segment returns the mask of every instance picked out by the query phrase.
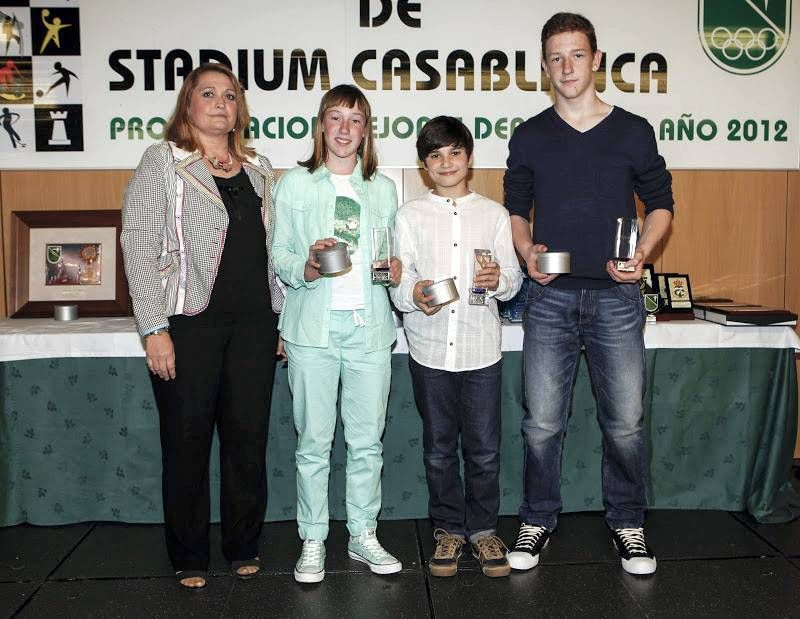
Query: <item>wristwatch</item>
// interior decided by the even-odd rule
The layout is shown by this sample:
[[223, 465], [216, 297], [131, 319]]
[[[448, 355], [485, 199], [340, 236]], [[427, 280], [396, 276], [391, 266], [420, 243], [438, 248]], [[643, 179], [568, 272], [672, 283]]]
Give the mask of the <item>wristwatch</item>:
[[163, 333], [168, 333], [169, 331], [169, 327], [162, 327], [143, 336], [145, 338], [155, 335]]

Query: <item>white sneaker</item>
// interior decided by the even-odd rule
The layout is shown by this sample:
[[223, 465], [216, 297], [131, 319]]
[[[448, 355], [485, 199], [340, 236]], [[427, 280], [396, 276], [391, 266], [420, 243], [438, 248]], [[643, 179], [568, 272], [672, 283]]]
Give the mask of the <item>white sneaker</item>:
[[646, 575], [654, 573], [657, 567], [657, 562], [653, 552], [646, 544], [643, 527], [637, 528], [624, 528], [612, 530], [612, 539], [621, 559], [623, 569], [630, 574], [641, 575]]
[[320, 540], [305, 540], [303, 544], [301, 555], [294, 569], [294, 577], [297, 582], [306, 583], [314, 583], [321, 582], [325, 575], [324, 566], [326, 554], [324, 542]]
[[348, 554], [350, 558], [365, 563], [373, 573], [380, 574], [389, 574], [401, 571], [402, 567], [402, 563], [389, 553], [382, 547], [377, 538], [374, 530], [366, 529], [358, 536], [351, 536], [348, 545]]
[[539, 561], [540, 552], [548, 543], [551, 531], [542, 526], [522, 523], [520, 527], [517, 540], [511, 552], [507, 553], [506, 557], [512, 569], [521, 570], [528, 570], [538, 565]]

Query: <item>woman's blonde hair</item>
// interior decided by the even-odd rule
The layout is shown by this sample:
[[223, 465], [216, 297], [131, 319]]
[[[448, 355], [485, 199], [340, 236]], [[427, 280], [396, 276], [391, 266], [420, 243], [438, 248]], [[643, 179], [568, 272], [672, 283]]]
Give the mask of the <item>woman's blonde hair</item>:
[[323, 122], [325, 114], [328, 110], [336, 106], [344, 106], [350, 108], [356, 108], [365, 115], [365, 125], [363, 139], [357, 151], [361, 159], [362, 175], [364, 179], [371, 180], [377, 171], [378, 161], [374, 146], [374, 138], [372, 128], [372, 116], [371, 107], [363, 92], [354, 85], [344, 84], [335, 87], [327, 92], [321, 100], [315, 126], [313, 132], [313, 152], [310, 158], [304, 161], [298, 161], [299, 165], [308, 168], [311, 173], [324, 164], [327, 157], [327, 148], [324, 142], [323, 129]]
[[173, 142], [179, 147], [188, 151], [199, 151], [204, 154], [203, 149], [189, 118], [189, 110], [192, 96], [202, 75], [209, 72], [217, 72], [228, 77], [232, 84], [237, 103], [237, 115], [235, 124], [228, 136], [228, 144], [229, 152], [235, 157], [240, 160], [255, 156], [255, 149], [247, 145], [244, 138], [243, 131], [250, 124], [250, 116], [244, 92], [238, 79], [232, 71], [224, 65], [216, 63], [209, 63], [201, 65], [190, 72], [186, 77], [178, 95], [176, 106], [165, 128], [165, 138]]

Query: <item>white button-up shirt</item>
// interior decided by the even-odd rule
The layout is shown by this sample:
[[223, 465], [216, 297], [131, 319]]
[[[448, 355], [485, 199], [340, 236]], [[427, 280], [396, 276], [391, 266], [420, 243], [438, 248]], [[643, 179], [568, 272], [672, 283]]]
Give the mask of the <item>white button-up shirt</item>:
[[[521, 286], [522, 274], [513, 246], [509, 215], [503, 206], [476, 193], [454, 200], [430, 193], [423, 197], [406, 203], [398, 210], [396, 221], [396, 254], [403, 262], [403, 273], [399, 287], [389, 289], [397, 310], [404, 312], [403, 322], [410, 353], [416, 362], [427, 367], [452, 371], [466, 371], [490, 366], [501, 358], [501, 330], [496, 300], [510, 300]], [[460, 300], [444, 306], [435, 315], [427, 316], [413, 302], [413, 289], [416, 282], [422, 279], [437, 281], [454, 276]], [[469, 289], [473, 286], [475, 249], [489, 249], [501, 269], [498, 289], [487, 294], [487, 305], [469, 305]]]

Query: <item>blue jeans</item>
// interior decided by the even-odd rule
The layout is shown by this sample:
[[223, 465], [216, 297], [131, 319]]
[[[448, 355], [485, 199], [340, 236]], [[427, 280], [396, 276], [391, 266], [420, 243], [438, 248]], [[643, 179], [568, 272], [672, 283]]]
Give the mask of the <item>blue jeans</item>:
[[[443, 529], [452, 534], [468, 538], [473, 542], [496, 531], [499, 506], [499, 483], [501, 412], [501, 361], [487, 367], [469, 371], [457, 372], [428, 368], [417, 363], [409, 355], [409, 361], [416, 403], [423, 420], [423, 455], [429, 494], [429, 513], [434, 527]], [[459, 436], [464, 464], [465, 481], [462, 485], [458, 454]]]
[[603, 438], [602, 487], [607, 523], [611, 528], [642, 527], [646, 505], [646, 470], [642, 423], [645, 386], [645, 354], [643, 338], [644, 309], [638, 286], [634, 284], [619, 284], [607, 289], [564, 290], [532, 283], [529, 288], [524, 326], [524, 359], [526, 411], [521, 424], [525, 450], [524, 473], [524, 495], [519, 518], [524, 522], [554, 529], [562, 506], [560, 492], [562, 449], [581, 348], [585, 348]]

